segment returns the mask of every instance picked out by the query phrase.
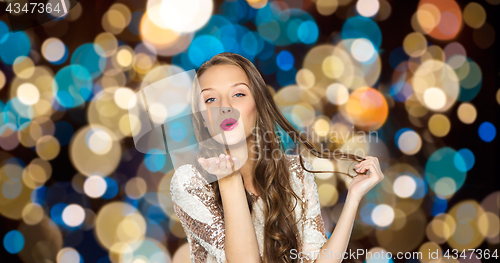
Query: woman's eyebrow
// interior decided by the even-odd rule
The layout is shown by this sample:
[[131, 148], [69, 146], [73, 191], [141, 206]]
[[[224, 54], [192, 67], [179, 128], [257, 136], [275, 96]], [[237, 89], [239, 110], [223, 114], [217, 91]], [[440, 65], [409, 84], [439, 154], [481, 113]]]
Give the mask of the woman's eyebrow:
[[[249, 87], [249, 85], [243, 82], [239, 83], [236, 83], [231, 85], [230, 87], [235, 87], [240, 85], [244, 85], [248, 87]], [[200, 95], [203, 91], [207, 90], [211, 90], [214, 89], [210, 87], [208, 88], [202, 89], [200, 93]]]

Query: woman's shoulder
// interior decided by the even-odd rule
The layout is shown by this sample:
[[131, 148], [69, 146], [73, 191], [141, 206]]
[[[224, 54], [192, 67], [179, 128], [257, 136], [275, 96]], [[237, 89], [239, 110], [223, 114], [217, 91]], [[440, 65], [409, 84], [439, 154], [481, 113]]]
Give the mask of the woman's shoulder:
[[294, 154], [286, 154], [287, 157], [290, 162], [290, 165], [293, 167], [299, 166], [302, 170], [303, 169], [301, 165], [301, 158], [303, 161], [304, 167], [309, 170], [313, 169], [312, 168], [312, 166], [310, 162], [304, 155]]
[[171, 195], [174, 202], [176, 197], [182, 192], [188, 192], [190, 193], [194, 191], [205, 190], [204, 192], [208, 194], [208, 195], [212, 194], [212, 186], [208, 183], [207, 179], [203, 176], [193, 164], [185, 164], [176, 169], [171, 179], [170, 188]]
[[311, 164], [307, 158], [298, 154], [286, 154], [287, 157], [289, 161], [289, 169], [291, 173], [291, 175], [293, 175], [302, 181], [306, 177], [313, 175], [302, 168], [301, 161], [301, 156], [305, 168], [309, 170], [313, 169]]
[[189, 220], [193, 219], [204, 224], [211, 224], [214, 220], [218, 220], [218, 214], [220, 214], [220, 209], [215, 200], [215, 193], [213, 188], [193, 164], [185, 164], [176, 169], [171, 179], [170, 188], [171, 199], [177, 215], [183, 222], [183, 224], [191, 224]]
[[172, 177], [171, 181], [177, 183], [189, 181], [192, 182], [193, 180], [197, 182], [206, 182], [208, 183], [198, 170], [195, 165], [191, 164], [185, 164], [177, 168]]

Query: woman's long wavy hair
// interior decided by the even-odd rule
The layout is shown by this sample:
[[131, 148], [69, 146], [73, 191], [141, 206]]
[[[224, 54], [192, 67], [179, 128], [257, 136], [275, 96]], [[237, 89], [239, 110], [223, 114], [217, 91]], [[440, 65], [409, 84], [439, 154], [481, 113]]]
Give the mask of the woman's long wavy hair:
[[[265, 132], [269, 131], [277, 131], [277, 124], [292, 138], [296, 145], [301, 144], [305, 146], [309, 152], [317, 157], [330, 159], [360, 161], [365, 158], [352, 154], [345, 154], [341, 152], [321, 152], [302, 134], [295, 129], [282, 114], [276, 104], [263, 78], [252, 62], [240, 55], [228, 52], [224, 52], [216, 55], [201, 65], [196, 74], [198, 79], [211, 67], [219, 65], [232, 65], [240, 67], [247, 75], [251, 91], [254, 97], [257, 107], [257, 120], [254, 128], [257, 143], [253, 147], [257, 147], [257, 158], [254, 170], [255, 177], [253, 183], [260, 193], [264, 203], [264, 262], [283, 263], [298, 262], [298, 258], [293, 260], [290, 256], [290, 249], [301, 249], [301, 241], [296, 224], [299, 219], [295, 218], [294, 208], [300, 201], [304, 217], [305, 205], [301, 198], [293, 191], [290, 183], [289, 164], [283, 146], [275, 132]], [[200, 145], [199, 157], [213, 157], [225, 152], [218, 151], [217, 143], [211, 136], [204, 124], [202, 116], [199, 110], [199, 92], [193, 92], [193, 119], [195, 134]], [[222, 202], [218, 182], [213, 175], [207, 173], [200, 164], [196, 163], [197, 170], [207, 177], [211, 177], [211, 184], [215, 191], [217, 202], [222, 208]], [[302, 168], [308, 172], [317, 173], [340, 173], [351, 176], [347, 173], [335, 171], [312, 171], [305, 168], [301, 154], [299, 155]], [[247, 191], [247, 199], [250, 212], [252, 211], [252, 198]]]

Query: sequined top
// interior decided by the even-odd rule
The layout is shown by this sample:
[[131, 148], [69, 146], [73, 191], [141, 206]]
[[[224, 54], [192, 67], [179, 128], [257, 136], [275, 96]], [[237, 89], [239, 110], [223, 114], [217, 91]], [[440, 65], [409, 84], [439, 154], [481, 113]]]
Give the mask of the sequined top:
[[[226, 259], [225, 252], [225, 225], [223, 208], [216, 203], [214, 189], [193, 165], [187, 164], [178, 168], [171, 180], [170, 190], [175, 212], [180, 220], [187, 237], [190, 248], [190, 258], [192, 262], [213, 262], [224, 263]], [[320, 208], [317, 186], [313, 174], [302, 169], [298, 155], [287, 155], [290, 161], [291, 185], [296, 194], [304, 199], [306, 211], [302, 211], [300, 204], [295, 208], [296, 218], [301, 218], [296, 226], [301, 237], [298, 238], [299, 248], [290, 254], [291, 257], [302, 258], [305, 263], [314, 262], [316, 258], [327, 239]], [[252, 219], [258, 243], [261, 260], [263, 257], [264, 230], [263, 201], [261, 197], [249, 192], [252, 198]], [[303, 158], [305, 167], [312, 171], [312, 166], [307, 159]]]

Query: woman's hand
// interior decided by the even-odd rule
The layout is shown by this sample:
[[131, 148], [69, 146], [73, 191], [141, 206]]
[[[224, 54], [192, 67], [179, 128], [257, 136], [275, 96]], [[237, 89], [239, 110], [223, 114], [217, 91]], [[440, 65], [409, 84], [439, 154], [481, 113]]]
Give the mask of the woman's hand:
[[199, 158], [198, 160], [201, 166], [208, 172], [217, 176], [219, 180], [227, 176], [239, 171], [243, 164], [235, 157], [231, 157], [230, 155], [221, 154], [219, 157], [203, 158]]
[[384, 176], [380, 168], [379, 162], [377, 158], [372, 156], [365, 156], [365, 160], [356, 165], [357, 169], [356, 172], [362, 173], [368, 170], [369, 174], [365, 175], [359, 174], [355, 177], [354, 177], [349, 186], [349, 195], [360, 201], [363, 196], [372, 188], [381, 181], [383, 180]]

